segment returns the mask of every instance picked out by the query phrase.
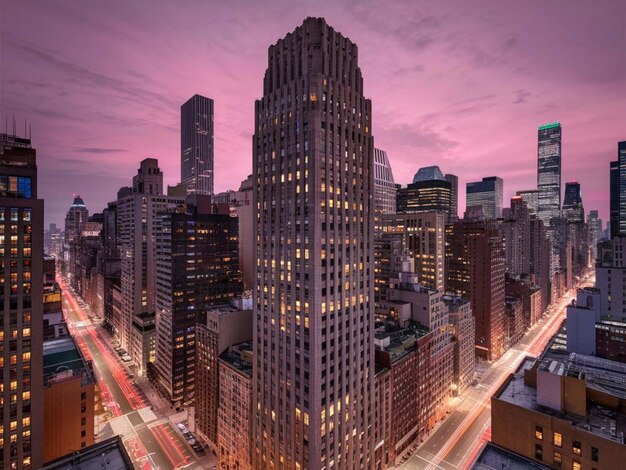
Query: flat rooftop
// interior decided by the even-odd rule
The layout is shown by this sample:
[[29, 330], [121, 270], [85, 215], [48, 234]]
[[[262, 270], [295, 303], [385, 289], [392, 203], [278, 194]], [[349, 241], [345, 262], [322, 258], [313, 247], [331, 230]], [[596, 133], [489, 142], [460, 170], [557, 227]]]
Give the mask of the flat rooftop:
[[120, 436], [114, 437], [59, 458], [49, 463], [43, 467], [43, 470], [131, 470], [134, 468], [131, 460], [124, 447]]
[[72, 376], [82, 376], [84, 384], [95, 382], [92, 370], [87, 364], [75, 342], [71, 336], [64, 336], [64, 337], [48, 340], [43, 343], [43, 369], [44, 385], [47, 385], [57, 380]]
[[253, 341], [248, 341], [246, 342], [237, 344], [229, 348], [220, 355], [218, 358], [228, 364], [235, 369], [236, 369], [252, 378], [253, 366], [252, 362], [246, 359], [251, 358], [253, 348]]
[[[537, 389], [525, 383], [524, 378], [524, 371], [531, 369], [535, 365], [536, 359], [531, 357], [526, 357], [511, 378], [504, 385], [497, 397], [501, 400], [547, 415], [556, 417], [570, 422], [573, 426], [602, 437], [608, 439], [623, 443], [623, 437], [626, 430], [626, 415], [613, 409], [587, 403], [587, 413], [585, 417], [547, 407], [537, 403]], [[586, 378], [588, 388], [594, 388], [615, 396], [626, 396], [626, 365], [620, 364], [622, 370], [613, 370], [606, 368], [619, 363], [589, 356], [583, 356], [572, 353], [566, 362], [559, 362], [564, 375], [576, 376], [582, 373]], [[550, 361], [544, 359], [539, 367], [543, 369]]]
[[385, 322], [377, 322], [375, 325], [375, 348], [389, 353], [391, 357], [391, 361], [394, 362], [410, 352], [403, 346], [428, 334], [430, 330], [416, 322], [411, 321], [407, 322], [405, 326], [401, 326], [396, 322], [390, 320]]
[[485, 446], [471, 467], [472, 470], [525, 470], [529, 469], [548, 470], [551, 468], [506, 450], [489, 442]]

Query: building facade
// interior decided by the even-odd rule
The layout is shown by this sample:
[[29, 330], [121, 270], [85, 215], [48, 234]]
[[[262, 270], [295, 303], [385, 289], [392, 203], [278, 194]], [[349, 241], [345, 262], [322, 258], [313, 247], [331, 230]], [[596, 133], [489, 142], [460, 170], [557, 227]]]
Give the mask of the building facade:
[[372, 403], [374, 382], [372, 329], [374, 316], [373, 287], [373, 176], [374, 172], [371, 101], [365, 98], [356, 45], [319, 18], [307, 18], [304, 23], [269, 49], [263, 96], [255, 105], [255, 130], [253, 149], [257, 213], [256, 236], [257, 278], [254, 293], [254, 313], [253, 468], [300, 469], [327, 468], [370, 468], [373, 463]]
[[43, 455], [43, 276], [43, 232], [44, 202], [38, 198], [36, 151], [32, 148], [30, 139], [19, 138], [13, 135], [0, 134], [0, 270], [0, 304], [3, 322], [0, 337], [3, 353], [0, 357], [3, 379], [0, 383], [1, 409], [0, 436], [0, 467], [32, 469], [41, 468]]
[[466, 185], [466, 207], [481, 207], [485, 218], [493, 220], [502, 218], [503, 200], [503, 182], [502, 178], [493, 176], [484, 178], [480, 182], [468, 182]]
[[248, 341], [231, 347], [219, 356], [219, 373], [218, 436], [218, 464], [220, 470], [246, 470], [251, 469], [251, 450], [250, 443], [251, 439], [252, 395], [252, 369], [253, 363], [252, 342]]
[[196, 94], [181, 106], [181, 181], [189, 194], [196, 194], [209, 195], [214, 193], [214, 103], [212, 99]]

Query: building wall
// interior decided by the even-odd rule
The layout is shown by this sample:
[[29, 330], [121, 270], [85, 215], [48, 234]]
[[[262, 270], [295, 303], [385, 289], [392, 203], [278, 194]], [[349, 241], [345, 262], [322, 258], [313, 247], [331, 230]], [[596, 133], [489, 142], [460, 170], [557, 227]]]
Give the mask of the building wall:
[[[626, 458], [626, 447], [622, 444], [606, 439], [587, 431], [573, 427], [568, 421], [513, 404], [503, 400], [493, 397], [491, 401], [492, 412], [492, 443], [528, 458], [557, 468], [572, 469], [574, 460], [582, 465], [582, 469], [615, 469], [623, 467], [623, 463]], [[574, 454], [572, 446], [573, 441], [579, 441], [582, 447], [580, 456]], [[562, 437], [562, 443], [561, 447], [554, 445], [554, 432], [560, 433]], [[595, 462], [591, 459], [592, 451], [592, 446], [598, 449], [599, 460]], [[535, 445], [541, 446], [542, 460], [535, 457]], [[554, 462], [554, 452], [561, 453], [561, 466]], [[536, 426], [541, 428], [542, 440], [536, 437]]]
[[205, 322], [196, 324], [195, 380], [195, 418], [196, 431], [209, 441], [211, 448], [217, 451], [218, 437], [217, 419], [218, 413], [219, 391], [218, 357], [231, 345], [252, 340], [252, 311], [231, 309], [226, 313], [215, 310], [207, 312]]
[[397, 233], [403, 236], [403, 246], [414, 260], [414, 269], [420, 284], [426, 287], [443, 291], [445, 287], [445, 224], [446, 214], [442, 212], [422, 212], [393, 215], [385, 217], [384, 229], [385, 233]]
[[82, 384], [81, 376], [71, 376], [73, 377], [49, 385], [44, 390], [44, 463], [52, 460], [95, 443], [94, 434], [94, 426], [95, 396], [94, 384]]
[[251, 402], [252, 385], [250, 376], [242, 372], [235, 367], [220, 359], [219, 364], [219, 401], [217, 421], [219, 431], [218, 435], [217, 452], [220, 470], [246, 470], [251, 469], [251, 454], [250, 441], [252, 409]]

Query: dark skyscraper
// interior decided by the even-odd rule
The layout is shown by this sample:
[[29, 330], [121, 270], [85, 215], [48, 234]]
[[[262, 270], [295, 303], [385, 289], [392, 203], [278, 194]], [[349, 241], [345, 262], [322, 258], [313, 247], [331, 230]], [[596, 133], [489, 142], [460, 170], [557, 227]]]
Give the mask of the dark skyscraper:
[[561, 193], [561, 142], [562, 132], [561, 125], [557, 122], [544, 125], [538, 127], [538, 169], [537, 178], [538, 200], [538, 217], [547, 225], [550, 219], [556, 217], [560, 217]]
[[0, 333], [0, 343], [3, 349], [0, 363], [3, 379], [0, 394], [0, 467], [7, 469], [37, 469], [42, 467], [43, 449], [43, 219], [44, 203], [42, 199], [37, 199], [37, 176], [36, 151], [31, 146], [31, 140], [0, 133], [0, 298], [3, 323]]
[[626, 234], [626, 141], [618, 142], [618, 160], [611, 162], [610, 167], [610, 221], [611, 237]]
[[581, 184], [573, 180], [572, 182], [566, 182], [563, 203], [563, 217], [569, 222], [579, 222], [581, 223], [585, 221], [585, 216], [580, 185]]
[[450, 212], [448, 218], [448, 223], [455, 223], [458, 219], [458, 176], [451, 174], [445, 174], [445, 180], [451, 184], [450, 192]]
[[213, 100], [200, 95], [195, 95], [181, 106], [181, 181], [186, 184], [188, 194], [202, 194], [206, 195], [213, 194], [214, 188], [214, 178], [213, 174], [214, 164], [214, 105]]
[[252, 458], [254, 469], [372, 468], [373, 458], [373, 381], [374, 377], [373, 330], [373, 221], [373, 142], [371, 124], [371, 101], [363, 96], [363, 81], [357, 58], [357, 46], [328, 25], [323, 18], [307, 18], [301, 26], [269, 48], [262, 98], [255, 103], [255, 134], [253, 140], [253, 163], [255, 180], [257, 281], [254, 291], [254, 345]]
[[158, 383], [171, 403], [177, 406], [193, 402], [194, 394], [195, 329], [197, 319], [202, 321], [202, 314], [209, 305], [226, 303], [243, 291], [238, 254], [238, 219], [229, 215], [202, 213], [195, 207], [189, 205], [187, 213], [163, 213], [158, 215], [156, 235], [157, 250], [156, 271], [158, 281], [156, 285], [156, 333], [155, 366], [158, 373]]

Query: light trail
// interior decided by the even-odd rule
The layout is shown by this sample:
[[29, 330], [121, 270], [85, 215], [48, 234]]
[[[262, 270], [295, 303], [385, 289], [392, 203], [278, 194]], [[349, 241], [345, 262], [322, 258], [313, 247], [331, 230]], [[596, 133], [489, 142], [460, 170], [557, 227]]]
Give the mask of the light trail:
[[[129, 380], [128, 372], [120, 363], [116, 354], [79, 304], [75, 296], [68, 287], [66, 280], [59, 276], [58, 282], [63, 292], [63, 300], [65, 305], [64, 314], [68, 328], [85, 358], [91, 361], [100, 379], [98, 382], [103, 400], [115, 417], [124, 415], [122, 408], [113, 396], [110, 386], [106, 383], [105, 376], [100, 369], [102, 365], [106, 366], [129, 408], [134, 411], [151, 405], [149, 401], [141, 396], [136, 385]], [[188, 465], [194, 461], [179, 447], [176, 441], [168, 431], [167, 426], [162, 423], [149, 429], [162, 455], [168, 459], [174, 468]], [[136, 434], [124, 441], [125, 446], [132, 455], [137, 467], [146, 470], [157, 467], [140, 438]], [[94, 359], [92, 352], [98, 351], [103, 363], [98, 364]], [[91, 339], [93, 351], [87, 343], [86, 338]]]
[[[491, 398], [511, 372], [515, 371], [528, 354], [538, 356], [553, 336], [557, 333], [565, 318], [565, 310], [576, 290], [572, 289], [564, 294], [559, 303], [552, 307], [552, 313], [543, 317], [543, 324], [536, 324], [530, 331], [541, 327], [540, 332], [531, 344], [525, 345], [518, 343], [497, 361], [493, 363], [489, 370], [502, 370], [498, 376], [494, 378], [492, 385], [488, 387], [467, 415], [445, 443], [434, 456], [426, 468], [430, 470], [441, 468], [439, 464], [445, 460], [455, 446], [459, 444], [462, 438], [484, 411], [490, 408], [490, 402]], [[479, 451], [484, 442], [482, 438], [477, 447]], [[461, 460], [459, 467], [463, 469], [465, 456]], [[490, 434], [490, 416], [489, 418], [489, 436]], [[470, 455], [475, 458], [474, 452]], [[468, 464], [473, 461], [469, 459]]]

